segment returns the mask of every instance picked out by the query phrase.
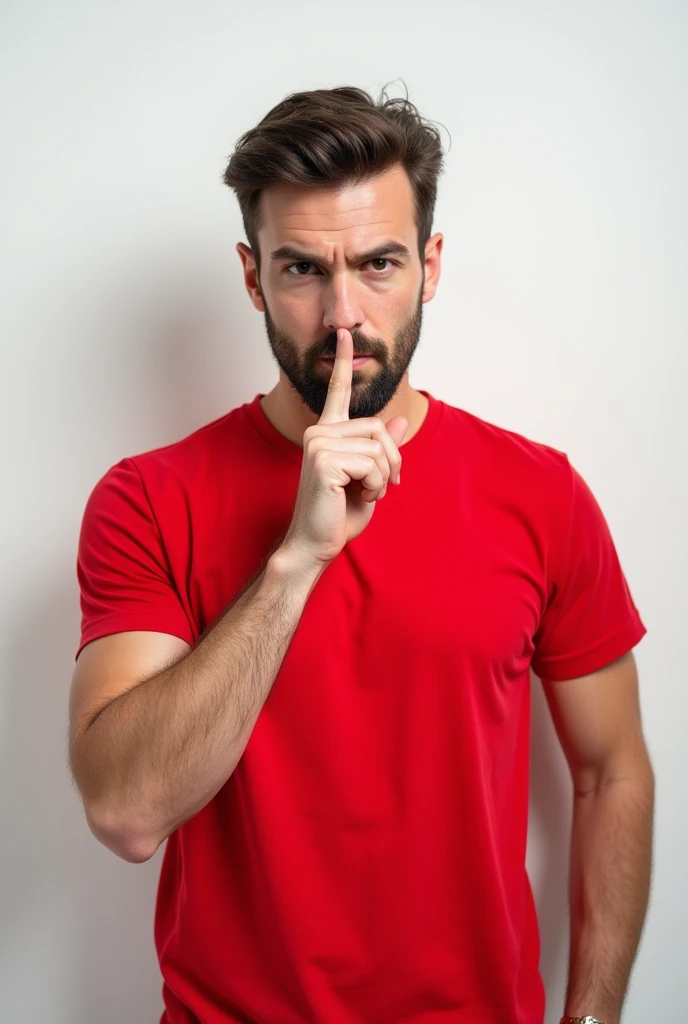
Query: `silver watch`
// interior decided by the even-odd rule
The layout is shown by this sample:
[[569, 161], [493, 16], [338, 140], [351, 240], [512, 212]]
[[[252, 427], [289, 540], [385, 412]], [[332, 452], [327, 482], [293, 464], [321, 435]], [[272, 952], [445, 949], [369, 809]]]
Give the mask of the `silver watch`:
[[585, 1016], [578, 1016], [574, 1017], [570, 1016], [565, 1016], [561, 1018], [560, 1024], [603, 1024], [605, 1023], [592, 1016], [589, 1015]]

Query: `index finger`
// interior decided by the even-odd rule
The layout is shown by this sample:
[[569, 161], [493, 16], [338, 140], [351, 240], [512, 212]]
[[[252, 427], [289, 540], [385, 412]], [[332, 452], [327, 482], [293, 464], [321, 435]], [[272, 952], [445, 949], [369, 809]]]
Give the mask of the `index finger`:
[[319, 422], [324, 423], [334, 423], [349, 419], [349, 413], [353, 368], [353, 339], [351, 333], [346, 329], [337, 329], [337, 344], [334, 364], [329, 383], [325, 404]]

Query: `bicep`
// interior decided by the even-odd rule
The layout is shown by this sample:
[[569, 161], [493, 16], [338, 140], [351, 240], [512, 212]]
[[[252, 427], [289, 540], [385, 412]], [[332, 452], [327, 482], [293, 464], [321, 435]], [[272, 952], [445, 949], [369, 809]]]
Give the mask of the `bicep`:
[[71, 683], [69, 704], [70, 742], [74, 743], [88, 728], [102, 710], [117, 698], [186, 656], [191, 649], [190, 645], [179, 637], [168, 633], [148, 631], [126, 631], [107, 635], [92, 641], [84, 646], [77, 660]]
[[545, 694], [558, 737], [568, 762], [576, 791], [583, 792], [593, 789], [604, 779], [620, 778], [648, 761], [642, 729], [637, 670], [634, 654], [630, 651], [603, 668], [573, 679], [555, 681], [542, 679]]

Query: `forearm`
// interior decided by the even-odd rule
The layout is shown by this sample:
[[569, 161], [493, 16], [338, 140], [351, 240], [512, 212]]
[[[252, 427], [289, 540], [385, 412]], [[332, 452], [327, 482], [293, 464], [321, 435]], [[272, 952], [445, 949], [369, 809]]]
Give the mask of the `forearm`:
[[569, 980], [564, 1013], [569, 1016], [594, 1015], [607, 1024], [619, 1024], [631, 970], [641, 936], [650, 891], [654, 802], [654, 780], [649, 763], [624, 777], [601, 785], [598, 790], [575, 795], [571, 844], [570, 889], [570, 949]]
[[146, 860], [170, 833], [204, 807], [228, 779], [240, 759], [286, 653], [309, 596], [323, 570], [303, 566], [280, 547], [268, 560], [264, 569], [191, 652], [180, 661], [117, 698], [101, 712], [81, 739], [81, 760], [88, 765], [89, 791], [83, 795], [94, 833], [107, 845], [128, 860]]

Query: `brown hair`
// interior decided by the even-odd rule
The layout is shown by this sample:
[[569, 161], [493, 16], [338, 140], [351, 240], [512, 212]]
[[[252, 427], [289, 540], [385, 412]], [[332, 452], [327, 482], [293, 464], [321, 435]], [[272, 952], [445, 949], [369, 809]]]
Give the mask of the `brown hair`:
[[439, 133], [433, 124], [422, 117], [408, 98], [388, 98], [384, 88], [377, 102], [366, 91], [355, 87], [341, 86], [329, 90], [321, 89], [292, 93], [270, 110], [257, 126], [247, 131], [239, 139], [221, 180], [237, 194], [246, 234], [260, 273], [260, 257], [257, 236], [260, 225], [259, 203], [262, 190], [287, 185], [333, 188], [368, 177], [401, 163], [409, 178], [413, 190], [420, 259], [424, 262], [424, 247], [431, 233], [438, 177], [443, 169], [443, 155]]

